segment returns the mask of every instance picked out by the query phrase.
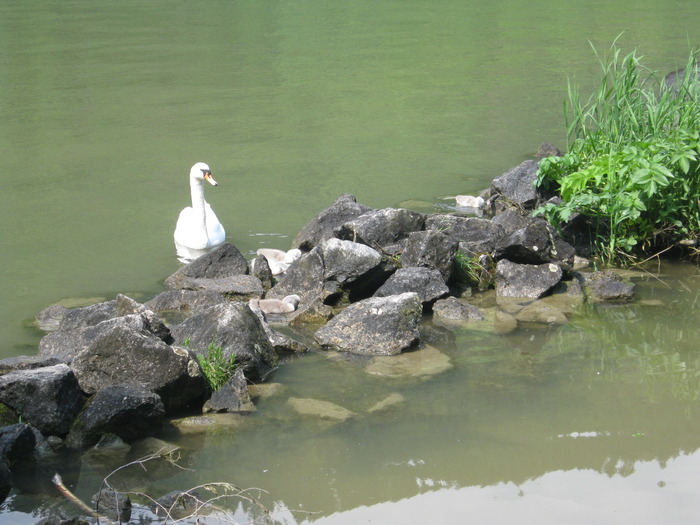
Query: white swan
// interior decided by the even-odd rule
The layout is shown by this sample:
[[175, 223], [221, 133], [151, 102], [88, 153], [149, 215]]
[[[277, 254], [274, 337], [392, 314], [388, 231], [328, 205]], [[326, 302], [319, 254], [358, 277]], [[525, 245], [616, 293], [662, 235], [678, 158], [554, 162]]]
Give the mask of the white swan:
[[264, 313], [275, 314], [289, 313], [295, 311], [300, 301], [300, 297], [297, 294], [289, 295], [280, 300], [281, 299], [249, 299], [249, 307], [253, 310], [260, 310]]
[[178, 256], [182, 262], [188, 262], [222, 244], [225, 240], [225, 231], [209, 204], [204, 200], [204, 180], [216, 187], [217, 183], [212, 177], [210, 168], [207, 164], [199, 162], [192, 167], [190, 173], [190, 182], [192, 206], [184, 208], [179, 216], [174, 234], [174, 239]]
[[278, 275], [285, 272], [293, 262], [301, 258], [302, 254], [301, 250], [297, 249], [291, 249], [286, 252], [282, 250], [267, 248], [261, 248], [257, 250], [257, 255], [263, 255], [266, 259], [273, 275]]

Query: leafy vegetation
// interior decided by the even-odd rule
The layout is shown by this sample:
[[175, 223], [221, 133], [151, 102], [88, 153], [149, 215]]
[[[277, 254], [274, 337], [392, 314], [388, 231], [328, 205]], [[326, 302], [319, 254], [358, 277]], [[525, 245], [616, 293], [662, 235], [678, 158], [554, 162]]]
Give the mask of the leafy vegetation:
[[230, 357], [225, 357], [221, 346], [217, 345], [213, 340], [209, 345], [206, 354], [197, 354], [197, 358], [203, 373], [212, 391], [216, 391], [226, 384], [234, 374], [237, 366], [235, 362], [235, 354], [232, 353]]
[[623, 57], [613, 43], [609, 59], [598, 57], [602, 70], [601, 84], [586, 102], [582, 103], [577, 87], [569, 81], [568, 90], [569, 103], [564, 109], [570, 151], [561, 157], [547, 157], [540, 162], [536, 186], [560, 192], [561, 203], [549, 203], [535, 212], [544, 215], [556, 226], [566, 222], [574, 213], [587, 216], [593, 230], [593, 248], [597, 256], [605, 263], [621, 263], [634, 261], [636, 257], [664, 250], [678, 242], [695, 243], [700, 233], [700, 90], [696, 52], [691, 52], [685, 69], [672, 87], [645, 68], [635, 51]]

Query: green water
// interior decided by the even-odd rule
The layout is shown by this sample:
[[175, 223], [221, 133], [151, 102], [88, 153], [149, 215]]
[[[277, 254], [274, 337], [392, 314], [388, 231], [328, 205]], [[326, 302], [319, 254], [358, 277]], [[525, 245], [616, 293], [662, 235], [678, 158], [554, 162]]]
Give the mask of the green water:
[[[442, 208], [450, 195], [479, 192], [498, 174], [530, 157], [543, 140], [563, 145], [562, 111], [567, 75], [589, 89], [598, 73], [589, 41], [602, 51], [617, 37], [625, 51], [637, 47], [651, 68], [665, 72], [685, 63], [689, 46], [699, 41], [700, 9], [695, 1], [460, 2], [366, 1], [269, 1], [191, 2], [0, 2], [0, 207], [1, 357], [35, 353], [40, 334], [27, 323], [44, 306], [70, 298], [111, 298], [120, 291], [143, 300], [162, 290], [162, 280], [178, 267], [172, 237], [178, 211], [189, 203], [187, 175], [194, 161], [208, 161], [220, 186], [207, 189], [207, 197], [227, 231], [228, 240], [248, 255], [261, 246], [286, 248], [301, 226], [342, 193], [353, 192], [360, 202], [378, 208], [408, 203], [424, 212]], [[478, 522], [592, 522], [686, 523], [697, 514], [697, 481], [686, 474], [698, 464], [696, 321], [693, 314], [699, 288], [695, 268], [662, 268], [663, 280], [639, 280], [640, 296], [661, 302], [622, 309], [585, 309], [563, 328], [519, 331], [506, 338], [462, 331], [434, 342], [451, 359], [453, 369], [423, 381], [379, 378], [366, 373], [361, 363], [314, 354], [284, 365], [273, 377], [288, 390], [259, 404], [259, 410], [232, 433], [183, 437], [189, 472], [139, 478], [142, 486], [156, 490], [216, 480], [267, 489], [266, 506], [320, 512], [312, 515], [294, 514], [296, 521], [458, 523], [470, 514]], [[338, 403], [362, 415], [377, 400], [398, 392], [406, 401], [385, 414], [359, 417], [339, 425], [320, 425], [289, 414], [287, 397], [314, 397]], [[29, 523], [38, 500], [17, 494], [0, 512], [13, 521]], [[75, 489], [87, 496], [96, 491], [106, 466], [82, 465]]]

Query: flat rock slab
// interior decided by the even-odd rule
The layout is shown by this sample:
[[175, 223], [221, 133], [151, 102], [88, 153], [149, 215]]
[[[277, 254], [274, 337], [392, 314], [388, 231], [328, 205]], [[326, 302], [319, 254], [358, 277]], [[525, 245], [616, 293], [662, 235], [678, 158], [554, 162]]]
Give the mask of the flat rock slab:
[[323, 419], [341, 422], [353, 417], [355, 413], [345, 408], [331, 402], [308, 398], [301, 398], [293, 397], [288, 399], [288, 404], [297, 412], [302, 415], [317, 417]]
[[419, 378], [427, 378], [441, 373], [453, 368], [450, 357], [431, 346], [426, 346], [425, 348], [395, 356], [382, 356], [374, 358], [370, 364], [365, 369], [368, 374], [394, 378], [410, 377]]

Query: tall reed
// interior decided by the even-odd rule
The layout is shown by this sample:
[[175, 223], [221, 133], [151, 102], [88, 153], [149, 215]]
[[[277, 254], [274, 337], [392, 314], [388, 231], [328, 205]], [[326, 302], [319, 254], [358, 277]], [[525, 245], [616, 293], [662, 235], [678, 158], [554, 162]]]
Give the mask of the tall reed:
[[593, 249], [604, 262], [625, 262], [655, 250], [665, 249], [680, 240], [695, 242], [700, 233], [700, 165], [700, 83], [698, 79], [697, 52], [691, 51], [685, 69], [676, 73], [676, 82], [670, 85], [643, 65], [635, 51], [624, 56], [614, 43], [607, 58], [594, 51], [602, 69], [600, 84], [584, 104], [576, 84], [568, 83], [568, 103], [565, 107], [565, 121], [570, 150], [562, 157], [548, 157], [540, 162], [537, 185], [560, 190], [561, 204], [550, 203], [536, 211], [545, 215], [556, 225], [564, 224], [575, 212], [586, 215], [595, 231]]

